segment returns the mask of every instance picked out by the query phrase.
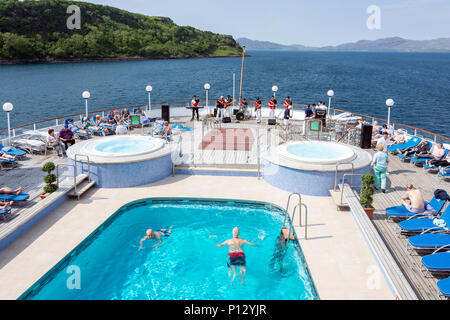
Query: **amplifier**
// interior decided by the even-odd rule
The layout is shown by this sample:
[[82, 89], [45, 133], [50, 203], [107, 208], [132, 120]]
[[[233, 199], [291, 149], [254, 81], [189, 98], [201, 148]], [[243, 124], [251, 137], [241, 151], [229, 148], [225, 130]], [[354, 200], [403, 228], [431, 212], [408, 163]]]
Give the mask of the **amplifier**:
[[224, 123], [231, 123], [231, 118], [229, 117], [224, 117], [222, 121]]

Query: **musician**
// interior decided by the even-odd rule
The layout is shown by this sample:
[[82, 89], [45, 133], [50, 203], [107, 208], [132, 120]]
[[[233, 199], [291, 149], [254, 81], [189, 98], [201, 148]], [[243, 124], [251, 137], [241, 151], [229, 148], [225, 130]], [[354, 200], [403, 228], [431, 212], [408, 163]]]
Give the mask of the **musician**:
[[216, 120], [222, 120], [224, 115], [224, 111], [225, 101], [223, 96], [221, 96], [217, 101], [216, 105], [217, 113]]
[[232, 100], [230, 96], [231, 95], [228, 95], [226, 100], [225, 103], [224, 110], [225, 108], [224, 112], [224, 116], [226, 117], [230, 117], [230, 109], [232, 109], [228, 107], [232, 106], [233, 101]]
[[[293, 104], [291, 99], [288, 95], [287, 97], [283, 104], [284, 105], [284, 109], [287, 110], [289, 110], [287, 109], [292, 110], [292, 106]], [[290, 115], [290, 111], [289, 111], [289, 115]]]
[[199, 104], [200, 100], [194, 95], [192, 101], [191, 100], [192, 112], [192, 116], [191, 121], [193, 121], [196, 113], [197, 122], [198, 120], [199, 122]]
[[275, 113], [277, 106], [277, 101], [273, 95], [268, 103], [270, 109], [269, 118], [271, 119], [275, 119]]
[[262, 116], [261, 111], [262, 103], [259, 97], [258, 97], [254, 103], [255, 117], [259, 119], [258, 120], [257, 122], [261, 122], [261, 118]]

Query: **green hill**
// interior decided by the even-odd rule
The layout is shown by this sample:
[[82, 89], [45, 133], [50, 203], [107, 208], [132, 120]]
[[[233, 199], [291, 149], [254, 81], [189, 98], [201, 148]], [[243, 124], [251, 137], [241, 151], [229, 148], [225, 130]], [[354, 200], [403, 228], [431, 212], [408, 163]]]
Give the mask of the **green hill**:
[[[179, 58], [217, 56], [234, 56], [242, 54], [242, 49], [232, 37], [199, 30], [188, 26], [178, 26], [171, 19], [163, 17], [151, 17], [133, 13], [111, 7], [83, 2], [56, 0], [26, 1], [10, 0], [0, 0], [0, 59], [4, 63], [10, 61], [49, 61], [58, 60], [134, 58]], [[80, 8], [81, 16], [81, 29], [68, 30], [66, 22], [70, 15], [67, 11], [68, 6], [74, 4]]]

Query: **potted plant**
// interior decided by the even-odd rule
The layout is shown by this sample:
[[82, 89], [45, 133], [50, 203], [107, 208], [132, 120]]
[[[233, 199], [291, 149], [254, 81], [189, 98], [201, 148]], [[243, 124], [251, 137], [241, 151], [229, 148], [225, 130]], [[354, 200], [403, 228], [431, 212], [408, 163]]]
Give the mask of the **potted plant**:
[[375, 208], [372, 206], [373, 202], [374, 188], [372, 187], [375, 182], [375, 179], [373, 174], [366, 174], [361, 177], [362, 185], [360, 196], [360, 203], [371, 221], [373, 219], [373, 215]]
[[58, 187], [55, 183], [57, 179], [56, 175], [52, 174], [52, 171], [55, 170], [55, 164], [52, 162], [48, 162], [43, 165], [42, 170], [43, 171], [47, 173], [48, 174], [44, 177], [44, 181], [46, 184], [43, 189], [44, 193], [40, 195], [41, 199], [48, 197], [46, 196], [54, 192], [58, 189]]

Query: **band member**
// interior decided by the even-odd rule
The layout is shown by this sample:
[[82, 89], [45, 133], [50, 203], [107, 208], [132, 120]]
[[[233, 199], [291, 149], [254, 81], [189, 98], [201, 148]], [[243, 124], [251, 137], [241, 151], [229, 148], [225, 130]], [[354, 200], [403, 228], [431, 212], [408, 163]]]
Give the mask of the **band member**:
[[193, 98], [191, 102], [192, 110], [192, 117], [191, 121], [193, 121], [196, 113], [197, 122], [198, 120], [199, 122], [199, 104], [200, 100], [195, 96], [193, 96]]
[[222, 95], [217, 102], [216, 104], [217, 112], [216, 120], [222, 119], [224, 115], [224, 111], [225, 101]]
[[269, 117], [269, 118], [274, 119], [275, 117], [275, 111], [277, 107], [277, 101], [274, 96], [272, 96], [270, 101], [268, 102], [270, 110]]
[[246, 111], [248, 107], [248, 103], [246, 99], [247, 98], [243, 98], [242, 102], [240, 104], [240, 110], [245, 112]]
[[230, 117], [230, 110], [233, 102], [230, 96], [231, 95], [228, 95], [226, 100], [225, 103], [224, 109], [225, 108], [224, 112], [224, 116], [226, 117]]
[[261, 111], [262, 103], [259, 97], [258, 97], [254, 103], [255, 117], [258, 118], [258, 123], [261, 122], [261, 118], [262, 116]]
[[[291, 99], [288, 95], [287, 97], [283, 104], [284, 105], [284, 109], [286, 110], [290, 109], [288, 110], [292, 110], [292, 108], [293, 104]], [[291, 112], [289, 111], [289, 115], [291, 116]]]

